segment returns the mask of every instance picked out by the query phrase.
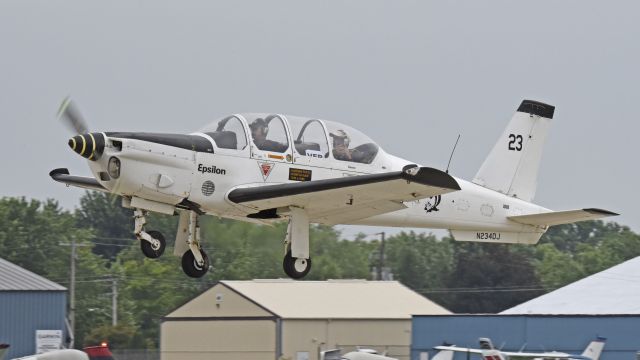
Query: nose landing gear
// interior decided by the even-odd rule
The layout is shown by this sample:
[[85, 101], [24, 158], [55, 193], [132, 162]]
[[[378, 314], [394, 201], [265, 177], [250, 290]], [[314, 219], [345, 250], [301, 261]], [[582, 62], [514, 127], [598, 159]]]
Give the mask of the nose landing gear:
[[[193, 211], [183, 211], [180, 215], [179, 227], [174, 250], [174, 254], [181, 257], [181, 263], [184, 273], [190, 277], [197, 278], [204, 276], [208, 272], [210, 265], [209, 257], [202, 248], [200, 241], [200, 229], [198, 223], [197, 213]], [[141, 250], [146, 257], [151, 258], [158, 258], [164, 253], [166, 246], [166, 240], [162, 233], [153, 230], [145, 231], [144, 226], [146, 222], [147, 211], [138, 208], [134, 209], [135, 225], [134, 235], [140, 240]]]
[[158, 258], [163, 254], [166, 247], [166, 241], [163, 235], [158, 231], [144, 231], [144, 226], [146, 223], [146, 211], [139, 209], [134, 209], [135, 227], [134, 233], [136, 237], [140, 242], [141, 249], [144, 255], [148, 258]]

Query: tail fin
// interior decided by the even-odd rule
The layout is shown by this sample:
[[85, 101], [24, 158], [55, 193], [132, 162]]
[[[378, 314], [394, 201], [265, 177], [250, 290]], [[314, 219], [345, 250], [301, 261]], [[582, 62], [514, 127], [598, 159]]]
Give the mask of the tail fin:
[[591, 342], [590, 343], [587, 347], [582, 354], [582, 356], [587, 357], [593, 360], [598, 360], [604, 347], [606, 340], [606, 338], [598, 337], [597, 339]]
[[485, 187], [527, 201], [531, 201], [535, 194], [537, 183], [537, 175], [541, 158], [543, 147], [555, 108], [556, 107], [532, 100], [523, 100], [503, 133], [484, 162], [472, 182]]

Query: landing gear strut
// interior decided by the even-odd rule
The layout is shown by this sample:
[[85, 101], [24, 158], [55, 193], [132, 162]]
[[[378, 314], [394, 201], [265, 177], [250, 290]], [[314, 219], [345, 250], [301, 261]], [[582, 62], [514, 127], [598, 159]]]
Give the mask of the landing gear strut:
[[141, 249], [144, 255], [149, 258], [158, 258], [163, 254], [166, 247], [166, 241], [163, 235], [158, 231], [150, 231], [146, 232], [143, 227], [146, 223], [146, 211], [139, 209], [134, 209], [135, 227], [134, 233], [136, 237], [140, 242]]
[[176, 246], [174, 252], [178, 256], [182, 251], [182, 260], [181, 262], [184, 273], [190, 277], [199, 278], [203, 276], [208, 272], [210, 265], [209, 259], [205, 251], [202, 249], [200, 241], [200, 228], [198, 224], [198, 219], [197, 214], [193, 211], [189, 211], [180, 213], [178, 234], [176, 237]]
[[309, 219], [304, 209], [296, 207], [291, 207], [290, 221], [289, 221], [287, 233], [285, 240], [285, 256], [283, 260], [283, 268], [285, 273], [290, 277], [294, 279], [300, 279], [306, 276], [311, 269], [311, 260], [309, 256]]

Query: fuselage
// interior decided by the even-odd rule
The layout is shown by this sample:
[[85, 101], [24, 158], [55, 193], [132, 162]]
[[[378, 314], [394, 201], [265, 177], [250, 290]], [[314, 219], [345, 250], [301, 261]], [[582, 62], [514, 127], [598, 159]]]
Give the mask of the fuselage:
[[[388, 154], [363, 134], [345, 125], [316, 119], [264, 114], [246, 114], [227, 117], [198, 132], [187, 135], [136, 133], [105, 133], [105, 146], [100, 158], [88, 162], [96, 179], [111, 192], [128, 197], [135, 197], [170, 205], [185, 203], [196, 204], [203, 213], [246, 221], [257, 221], [248, 217], [255, 209], [229, 201], [226, 194], [239, 187], [248, 187], [397, 171], [414, 162]], [[364, 225], [467, 230], [477, 232], [489, 240], [503, 232], [521, 232], [526, 226], [507, 219], [510, 216], [543, 212], [545, 208], [483, 187], [456, 177], [461, 190], [440, 196], [407, 202], [404, 209], [346, 223]], [[272, 138], [260, 143], [253, 135], [257, 132], [250, 126], [258, 119], [269, 119], [270, 133], [275, 133]], [[338, 153], [335, 136], [348, 134], [347, 153]], [[109, 176], [108, 166], [111, 158], [118, 158], [118, 177]]]

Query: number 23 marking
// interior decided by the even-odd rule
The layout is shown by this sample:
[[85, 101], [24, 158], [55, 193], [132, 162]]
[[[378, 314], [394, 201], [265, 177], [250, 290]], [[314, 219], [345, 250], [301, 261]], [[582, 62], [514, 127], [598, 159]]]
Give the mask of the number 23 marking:
[[520, 151], [522, 150], [522, 146], [523, 136], [519, 135], [510, 134], [509, 137], [508, 150], [516, 151]]

